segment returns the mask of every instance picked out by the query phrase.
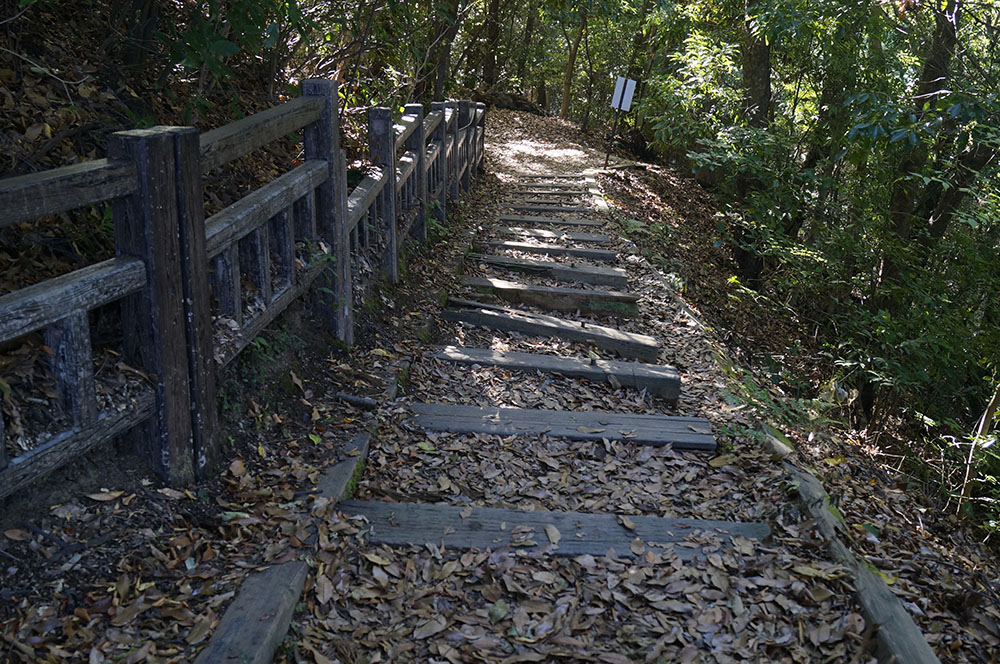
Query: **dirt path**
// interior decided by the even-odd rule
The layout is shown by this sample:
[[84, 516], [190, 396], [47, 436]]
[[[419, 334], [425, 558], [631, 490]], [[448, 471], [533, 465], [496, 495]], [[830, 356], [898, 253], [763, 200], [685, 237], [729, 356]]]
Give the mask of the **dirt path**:
[[[434, 661], [600, 661], [604, 662], [871, 661], [857, 655], [866, 627], [839, 568], [825, 561], [821, 544], [808, 534], [782, 480], [782, 471], [752, 442], [737, 435], [745, 426], [738, 408], [726, 403], [725, 378], [715, 361], [713, 346], [631, 244], [620, 239], [613, 217], [596, 208], [585, 214], [539, 213], [556, 219], [599, 218], [602, 227], [581, 229], [610, 236], [601, 244], [522, 235], [516, 241], [613, 250], [618, 261], [600, 263], [572, 256], [542, 255], [530, 248], [476, 247], [508, 258], [627, 270], [627, 292], [638, 295], [638, 315], [596, 315], [508, 304], [483, 294], [483, 278], [520, 284], [594, 291], [608, 287], [510, 271], [467, 257], [460, 278], [428, 263], [412, 267], [418, 287], [561, 319], [653, 338], [659, 351], [652, 365], [676, 367], [683, 385], [676, 402], [613, 380], [599, 381], [478, 363], [460, 364], [435, 357], [444, 343], [464, 352], [479, 349], [583, 360], [593, 366], [626, 359], [593, 344], [468, 325], [434, 304], [417, 302], [405, 315], [423, 339], [407, 345], [412, 360], [407, 394], [385, 409], [353, 504], [326, 511], [328, 532], [298, 622], [297, 655], [317, 662]], [[511, 209], [511, 203], [528, 199], [538, 206], [594, 205], [584, 191], [579, 198], [554, 193], [579, 189], [583, 180], [519, 178], [527, 173], [578, 174], [601, 163], [602, 154], [553, 130], [552, 123], [497, 112], [488, 146], [488, 169], [494, 180], [465, 215], [471, 235], [452, 239], [478, 245], [511, 240], [507, 215], [538, 215], [539, 211]], [[431, 431], [413, 418], [419, 403], [706, 418], [720, 446], [714, 454], [638, 444], [628, 437], [580, 426], [593, 440], [548, 437], [545, 432], [501, 434]], [[772, 535], [763, 542], [698, 525], [668, 543], [641, 536], [648, 516], [658, 525], [677, 518], [766, 524]], [[617, 514], [601, 549], [567, 556], [561, 549], [586, 550], [592, 534], [583, 525], [543, 526], [546, 513]], [[519, 528], [518, 516], [505, 516], [484, 547], [480, 523], [496, 529], [484, 507], [526, 511], [543, 521]], [[395, 529], [411, 537], [408, 544], [391, 543]], [[415, 525], [438, 533], [413, 540]], [[549, 224], [561, 234], [581, 228]], [[458, 424], [438, 423], [436, 429], [462, 429]], [[461, 285], [471, 278], [480, 280], [472, 289]]]

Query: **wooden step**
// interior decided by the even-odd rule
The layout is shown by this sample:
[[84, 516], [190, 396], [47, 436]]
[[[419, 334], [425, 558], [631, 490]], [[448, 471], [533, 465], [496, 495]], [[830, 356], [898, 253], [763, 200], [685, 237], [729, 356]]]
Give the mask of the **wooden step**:
[[514, 174], [515, 178], [533, 181], [546, 180], [560, 181], [561, 180], [571, 180], [576, 181], [589, 179], [590, 176], [579, 174]]
[[616, 353], [623, 357], [634, 358], [648, 362], [656, 362], [659, 351], [656, 340], [652, 337], [601, 326], [544, 315], [454, 298], [449, 298], [448, 305], [454, 307], [440, 312], [445, 320], [463, 322], [498, 330], [518, 332], [531, 335], [554, 337], [585, 343], [591, 343], [599, 348]]
[[504, 206], [514, 210], [533, 212], [538, 212], [550, 214], [580, 214], [593, 211], [589, 208], [580, 206], [560, 206], [548, 204], [540, 204], [512, 201]]
[[522, 224], [537, 224], [567, 226], [578, 226], [601, 227], [605, 223], [597, 219], [575, 219], [555, 218], [527, 215], [515, 215], [503, 214], [499, 216], [499, 220], [503, 222]]
[[512, 191], [513, 194], [520, 196], [544, 196], [567, 197], [582, 197], [589, 194], [588, 190], [584, 189], [564, 189], [566, 188], [554, 189], [519, 188]]
[[526, 189], [565, 190], [570, 191], [589, 191], [597, 186], [593, 181], [579, 180], [549, 181], [540, 180], [533, 181], [522, 181], [512, 183], [515, 188]]
[[610, 242], [610, 238], [607, 234], [552, 230], [520, 227], [499, 227], [497, 230], [500, 234], [523, 237], [532, 237], [571, 242], [585, 242], [599, 244], [605, 244]]
[[618, 440], [653, 446], [669, 445], [677, 449], [711, 452], [716, 451], [716, 443], [709, 422], [703, 418], [654, 415], [639, 415], [590, 411], [576, 411], [483, 407], [437, 403], [413, 403], [410, 407], [414, 415], [411, 420], [415, 426], [428, 430], [456, 433], [478, 433], [502, 435], [530, 434], [577, 440]]
[[491, 294], [507, 302], [563, 312], [576, 312], [605, 316], [634, 316], [639, 314], [637, 295], [614, 291], [542, 286], [527, 284], [492, 278], [474, 277], [463, 280], [463, 285], [479, 292]]
[[510, 547], [526, 551], [536, 551], [547, 547], [553, 555], [567, 557], [583, 555], [605, 556], [611, 548], [620, 556], [633, 557], [632, 543], [638, 538], [648, 550], [658, 553], [671, 549], [683, 561], [703, 559], [707, 553], [696, 546], [675, 546], [699, 532], [716, 534], [728, 546], [733, 535], [761, 541], [770, 535], [769, 527], [763, 523], [666, 518], [653, 516], [629, 515], [626, 521], [613, 514], [515, 510], [485, 507], [465, 507], [453, 505], [356, 501], [339, 502], [338, 508], [346, 517], [364, 516], [370, 542], [394, 546], [422, 546], [429, 544], [454, 549], [498, 550]]
[[511, 201], [519, 205], [536, 205], [553, 206], [568, 205], [574, 203], [571, 201], [564, 201], [543, 199], [531, 198], [522, 198], [513, 201]]
[[675, 368], [642, 363], [565, 357], [534, 353], [499, 351], [488, 349], [447, 346], [431, 356], [437, 359], [461, 364], [490, 366], [519, 371], [553, 373], [613, 384], [637, 390], [645, 390], [650, 394], [660, 397], [675, 404], [680, 394], [681, 379]]
[[628, 283], [627, 272], [619, 268], [607, 268], [581, 265], [574, 263], [563, 263], [548, 261], [515, 258], [499, 255], [469, 254], [468, 259], [499, 268], [547, 277], [562, 281], [605, 285], [617, 288], [626, 288]]
[[493, 241], [486, 243], [492, 247], [502, 250], [513, 250], [521, 252], [541, 255], [564, 256], [570, 256], [600, 261], [613, 262], [617, 260], [618, 255], [616, 251], [612, 250], [562, 246], [545, 243], [529, 243], [510, 241], [499, 242]]

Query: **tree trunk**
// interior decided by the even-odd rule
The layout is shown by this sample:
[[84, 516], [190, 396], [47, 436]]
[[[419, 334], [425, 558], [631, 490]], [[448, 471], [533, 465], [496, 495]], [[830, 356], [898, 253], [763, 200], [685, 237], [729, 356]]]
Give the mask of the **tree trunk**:
[[433, 90], [433, 100], [443, 100], [450, 71], [450, 60], [452, 45], [461, 24], [459, 13], [461, 6], [461, 0], [451, 0], [446, 4], [442, 6], [442, 24], [446, 26], [440, 39], [436, 46], [437, 57], [434, 59], [436, 72]]
[[499, 15], [500, 7], [500, 0], [489, 0], [487, 8], [486, 21], [486, 36], [484, 48], [483, 77], [484, 88], [488, 91], [493, 90], [498, 80], [497, 61], [497, 50], [499, 45], [500, 29]]
[[[760, 0], [746, 0], [743, 28], [742, 59], [744, 114], [747, 126], [763, 130], [768, 126], [771, 116], [771, 75], [770, 46], [764, 35], [754, 31], [751, 19], [755, 17]], [[764, 260], [754, 243], [754, 239], [742, 225], [734, 228], [734, 256], [741, 276], [747, 287], [758, 291], [762, 284]], [[736, 178], [737, 195], [741, 203], [747, 199], [754, 185], [745, 173], [739, 173]]]
[[770, 46], [764, 35], [755, 32], [751, 21], [761, 0], [746, 0], [746, 9], [742, 50], [742, 64], [744, 112], [748, 127], [765, 128], [770, 122], [772, 105]]
[[526, 5], [528, 12], [517, 64], [517, 75], [519, 91], [523, 92], [526, 88], [526, 81], [527, 65], [531, 49], [536, 21], [536, 2], [531, 2]]
[[587, 11], [583, 10], [577, 32], [575, 37], [570, 45], [565, 73], [562, 88], [563, 95], [560, 112], [560, 117], [565, 119], [568, 118], [572, 82], [577, 54], [582, 37], [586, 28], [587, 20]]

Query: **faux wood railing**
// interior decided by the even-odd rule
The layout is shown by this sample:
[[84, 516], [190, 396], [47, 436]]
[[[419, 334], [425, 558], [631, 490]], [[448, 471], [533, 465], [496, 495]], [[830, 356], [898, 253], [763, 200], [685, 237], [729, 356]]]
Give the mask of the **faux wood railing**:
[[[353, 306], [375, 279], [398, 280], [401, 239], [426, 240], [426, 216], [444, 223], [448, 201], [467, 191], [482, 165], [485, 107], [465, 101], [432, 103], [428, 114], [420, 104], [407, 105], [395, 124], [388, 108], [369, 108], [370, 174], [348, 192], [345, 157], [340, 145], [336, 82], [312, 79], [302, 84], [302, 97], [201, 135], [193, 128], [161, 127], [116, 133], [110, 138], [107, 159], [0, 181], [1, 227], [111, 200], [117, 257], [0, 297], [0, 344], [40, 330], [51, 353], [50, 367], [71, 425], [27, 452], [8, 458], [0, 414], [0, 498], [12, 494], [92, 448], [131, 431], [149, 456], [154, 471], [166, 481], [178, 485], [203, 476], [218, 454], [215, 377], [267, 325], [312, 286], [314, 311], [343, 342], [353, 342]], [[277, 139], [302, 131], [306, 161], [205, 220], [202, 175]], [[149, 377], [149, 387], [125, 403], [99, 409], [96, 393], [89, 318], [90, 310], [119, 301], [124, 335], [123, 361]]]

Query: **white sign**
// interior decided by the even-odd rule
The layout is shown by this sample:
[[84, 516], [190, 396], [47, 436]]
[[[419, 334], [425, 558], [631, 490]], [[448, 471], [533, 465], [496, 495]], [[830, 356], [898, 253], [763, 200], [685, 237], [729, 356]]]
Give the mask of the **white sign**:
[[635, 80], [622, 77], [618, 77], [616, 83], [612, 101], [612, 108], [629, 112], [636, 84]]

